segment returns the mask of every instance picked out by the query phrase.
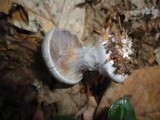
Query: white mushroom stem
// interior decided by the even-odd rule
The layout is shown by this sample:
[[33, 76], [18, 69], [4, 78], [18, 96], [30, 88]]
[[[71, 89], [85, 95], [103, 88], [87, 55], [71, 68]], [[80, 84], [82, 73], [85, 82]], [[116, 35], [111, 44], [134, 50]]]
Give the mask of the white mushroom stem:
[[104, 48], [104, 43], [101, 43], [101, 41], [99, 41], [93, 46], [83, 47], [83, 48], [75, 50], [76, 54], [76, 59], [72, 62], [70, 64], [71, 68], [76, 71], [79, 70], [99, 71], [102, 74], [108, 76], [110, 76], [114, 81], [119, 82], [123, 82], [125, 80], [126, 76], [125, 74], [115, 74], [115, 72], [116, 68], [113, 67], [114, 61], [112, 60], [110, 60], [109, 61], [111, 52], [110, 52], [106, 54], [106, 50]]

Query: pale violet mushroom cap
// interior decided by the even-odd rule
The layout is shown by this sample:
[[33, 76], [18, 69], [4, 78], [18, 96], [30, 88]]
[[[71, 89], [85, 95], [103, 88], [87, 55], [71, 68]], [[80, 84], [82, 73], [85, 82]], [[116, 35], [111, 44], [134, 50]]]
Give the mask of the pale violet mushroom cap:
[[76, 58], [77, 60], [74, 49], [82, 48], [82, 45], [78, 38], [75, 35], [68, 31], [56, 29], [53, 29], [49, 31], [45, 37], [43, 42], [42, 45], [42, 55], [47, 66], [52, 75], [59, 81], [68, 84], [73, 84], [77, 83], [82, 80], [83, 74], [80, 69], [74, 69], [76, 68], [72, 66]]

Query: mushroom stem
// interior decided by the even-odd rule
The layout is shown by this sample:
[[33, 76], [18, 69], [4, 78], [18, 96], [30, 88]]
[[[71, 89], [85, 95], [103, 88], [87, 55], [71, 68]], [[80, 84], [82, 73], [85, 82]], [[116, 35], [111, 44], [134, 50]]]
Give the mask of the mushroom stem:
[[98, 64], [97, 55], [97, 49], [96, 51], [95, 47], [83, 47], [83, 48], [75, 50], [76, 52], [76, 57], [75, 61], [71, 63], [71, 66], [77, 68], [79, 70], [83, 70], [81, 71], [85, 70], [88, 70], [93, 71], [97, 70], [97, 62]]
[[73, 69], [82, 70], [97, 71], [102, 74], [107, 76], [107, 75], [111, 77], [115, 82], [123, 82], [126, 77], [126, 75], [120, 74], [114, 74], [115, 72], [115, 68], [113, 67], [114, 61], [110, 60], [109, 61], [111, 52], [106, 54], [106, 51], [104, 47], [104, 43], [103, 43], [100, 41], [98, 41], [95, 45], [91, 46], [84, 47], [80, 49], [77, 49], [76, 52], [77, 57], [76, 57], [75, 61], [71, 63], [71, 65]]
[[83, 70], [81, 71], [85, 70], [94, 71], [99, 70], [102, 65], [104, 64], [107, 57], [105, 54], [105, 49], [104, 49], [102, 44], [100, 44], [100, 42], [96, 43], [95, 45], [82, 47], [83, 48], [79, 48], [75, 50], [76, 60], [75, 58], [74, 62], [71, 62], [71, 67], [74, 68], [74, 67], [79, 70]]

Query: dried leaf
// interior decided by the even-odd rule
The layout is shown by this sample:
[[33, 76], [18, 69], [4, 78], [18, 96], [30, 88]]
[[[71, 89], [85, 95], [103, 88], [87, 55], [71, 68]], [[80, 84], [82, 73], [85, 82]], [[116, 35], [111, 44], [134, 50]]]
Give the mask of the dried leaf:
[[12, 5], [10, 0], [0, 0], [1, 7], [0, 8], [0, 12], [2, 12], [6, 14], [8, 14], [11, 7], [11, 5]]
[[35, 113], [33, 117], [33, 120], [45, 120], [43, 111], [41, 107], [39, 106], [38, 106]]
[[16, 8], [13, 9], [10, 14], [8, 18], [8, 22], [17, 27], [21, 29], [33, 32], [38, 32], [40, 29], [40, 23], [33, 17], [28, 16], [28, 12], [23, 7], [19, 5], [16, 5]]
[[114, 101], [120, 97], [125, 96], [131, 97], [130, 98], [132, 103], [134, 108], [135, 108], [136, 116], [137, 120], [145, 119], [146, 120], [153, 119], [158, 120], [160, 117], [159, 107], [160, 105], [160, 98], [158, 93], [160, 93], [160, 89], [159, 85], [160, 81], [160, 66], [156, 66], [154, 67], [147, 67], [142, 69], [136, 70], [129, 76], [123, 84], [112, 83], [111, 85], [106, 91], [100, 103], [96, 115], [100, 114], [105, 108], [110, 106], [113, 102]]
[[88, 102], [88, 106], [86, 111], [84, 112], [83, 117], [84, 120], [93, 120], [95, 111], [97, 106], [97, 103], [94, 97], [92, 96], [90, 96]]
[[160, 47], [155, 50], [154, 51], [157, 63], [160, 65]]

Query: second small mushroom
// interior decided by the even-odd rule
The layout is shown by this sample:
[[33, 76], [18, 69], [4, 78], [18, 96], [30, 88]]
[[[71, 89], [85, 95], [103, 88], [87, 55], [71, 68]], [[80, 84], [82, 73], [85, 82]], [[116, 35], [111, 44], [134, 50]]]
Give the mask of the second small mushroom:
[[[101, 37], [95, 44], [84, 46], [82, 41], [78, 39], [76, 35], [68, 31], [56, 29], [51, 29], [47, 34], [44, 39], [42, 46], [42, 53], [44, 60], [52, 75], [59, 81], [68, 84], [75, 84], [82, 80], [83, 76], [83, 72], [87, 70], [92, 71], [99, 71], [101, 74], [110, 76], [114, 81], [119, 82], [123, 82], [128, 74], [123, 73], [119, 74], [118, 72], [116, 75], [116, 66], [114, 65], [115, 61], [111, 59], [111, 55], [113, 54], [113, 51], [108, 49], [108, 48], [110, 44], [109, 40], [105, 40]], [[131, 40], [127, 38], [123, 38], [119, 41], [121, 44], [119, 48], [118, 44], [114, 46], [122, 57], [130, 61], [131, 60], [129, 56], [132, 54], [131, 46], [132, 46]], [[109, 38], [111, 42], [115, 42], [115, 40], [113, 36], [109, 36]]]

